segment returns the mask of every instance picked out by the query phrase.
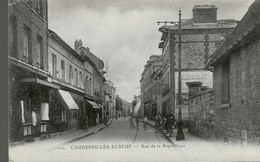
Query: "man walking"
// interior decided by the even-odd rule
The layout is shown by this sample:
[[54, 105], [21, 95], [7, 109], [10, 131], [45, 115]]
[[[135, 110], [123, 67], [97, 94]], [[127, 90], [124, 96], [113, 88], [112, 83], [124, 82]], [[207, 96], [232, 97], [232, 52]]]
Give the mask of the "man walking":
[[148, 129], [147, 128], [147, 124], [148, 120], [146, 116], [145, 115], [143, 121], [144, 119], [144, 130]]
[[159, 115], [156, 115], [155, 120], [155, 126], [156, 132], [157, 134], [159, 129], [160, 123]]
[[136, 126], [138, 130], [139, 122], [139, 118], [137, 114], [136, 119]]
[[173, 128], [175, 121], [175, 116], [171, 113], [169, 120], [169, 137], [172, 137], [173, 135]]
[[132, 115], [131, 114], [129, 121], [130, 119], [130, 125], [131, 129], [134, 128], [135, 128], [134, 125], [134, 123]]

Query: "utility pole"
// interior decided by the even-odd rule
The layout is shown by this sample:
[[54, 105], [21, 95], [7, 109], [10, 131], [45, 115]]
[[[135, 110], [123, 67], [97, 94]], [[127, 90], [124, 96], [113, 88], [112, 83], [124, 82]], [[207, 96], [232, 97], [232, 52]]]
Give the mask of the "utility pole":
[[[178, 22], [174, 21], [158, 21], [158, 26], [160, 23], [164, 23], [165, 25], [169, 23], [169, 24], [173, 24], [177, 26], [178, 28], [178, 34], [179, 38], [178, 43], [178, 55], [179, 57], [178, 64], [179, 62], [178, 67], [178, 115], [177, 134], [176, 139], [177, 141], [185, 139], [183, 131], [182, 112], [182, 106], [181, 108], [182, 103], [182, 99], [181, 94], [182, 86], [181, 69], [181, 64], [182, 58], [181, 60], [182, 55], [181, 46], [181, 36], [182, 32], [181, 25], [183, 19], [181, 19], [181, 10], [179, 10], [179, 20]], [[173, 79], [175, 80], [175, 70], [170, 74], [174, 77]], [[167, 31], [169, 32], [169, 36], [170, 40], [171, 40], [171, 36], [170, 29]], [[171, 43], [171, 41], [170, 42], [170, 47], [174, 42]], [[169, 53], [172, 55], [174, 55], [174, 53]], [[173, 65], [175, 65], [174, 63]], [[173, 72], [174, 74], [172, 74]], [[172, 91], [174, 91], [173, 89]], [[171, 97], [173, 97], [172, 95]]]
[[184, 140], [185, 139], [182, 126], [183, 126], [182, 117], [182, 95], [181, 97], [182, 90], [181, 92], [182, 88], [182, 85], [181, 70], [182, 53], [181, 48], [181, 17], [182, 13], [181, 15], [181, 10], [179, 10], [179, 15], [178, 32], [179, 36], [178, 49], [179, 58], [178, 62], [179, 60], [178, 69], [178, 93], [179, 97], [178, 104], [178, 127], [176, 139], [177, 141], [182, 140]]

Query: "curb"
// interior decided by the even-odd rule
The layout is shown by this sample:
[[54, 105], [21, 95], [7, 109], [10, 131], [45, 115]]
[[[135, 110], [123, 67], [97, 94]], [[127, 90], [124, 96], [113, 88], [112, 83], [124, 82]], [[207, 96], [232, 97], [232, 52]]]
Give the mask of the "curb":
[[[43, 138], [37, 137], [32, 139], [34, 140], [30, 142], [23, 141], [13, 142], [14, 143], [9, 143], [9, 146], [14, 146], [21, 145], [25, 144], [32, 143], [45, 140], [50, 139], [51, 139], [51, 137], [60, 136], [58, 135], [63, 134], [69, 132], [67, 129], [66, 131], [62, 132], [58, 132], [51, 134], [50, 134], [50, 138]], [[108, 124], [100, 128], [96, 131], [91, 132], [87, 134], [76, 138], [68, 141], [64, 143], [67, 143], [81, 139], [94, 134], [109, 126], [112, 123], [113, 119], [111, 119], [108, 123]]]
[[90, 132], [86, 134], [75, 138], [67, 141], [62, 144], [66, 144], [74, 142], [81, 139], [85, 138], [89, 136], [97, 133], [110, 125], [111, 125], [111, 124], [113, 120], [113, 119], [109, 121], [108, 124], [100, 128], [95, 131]]
[[[169, 138], [171, 137], [169, 137], [164, 133], [160, 132], [167, 140], [169, 142], [172, 144], [176, 144]], [[148, 122], [146, 123], [154, 128], [155, 126], [152, 124]], [[140, 119], [140, 121], [144, 123], [144, 121], [141, 121]]]

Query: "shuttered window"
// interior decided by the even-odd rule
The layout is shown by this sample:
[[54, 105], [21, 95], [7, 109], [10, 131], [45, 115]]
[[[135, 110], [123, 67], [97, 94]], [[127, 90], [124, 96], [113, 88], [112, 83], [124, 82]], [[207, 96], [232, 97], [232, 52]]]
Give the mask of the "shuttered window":
[[227, 61], [223, 64], [222, 65], [222, 104], [230, 103], [229, 102], [229, 86], [230, 80], [229, 82], [230, 70], [230, 63], [231, 62]]

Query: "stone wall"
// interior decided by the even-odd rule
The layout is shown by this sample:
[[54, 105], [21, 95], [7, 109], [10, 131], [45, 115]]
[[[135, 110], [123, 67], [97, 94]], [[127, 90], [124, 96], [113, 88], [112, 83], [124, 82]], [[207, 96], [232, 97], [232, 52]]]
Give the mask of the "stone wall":
[[207, 138], [214, 138], [215, 134], [215, 132], [214, 127], [215, 129], [214, 120], [214, 111], [213, 104], [214, 94], [213, 89], [209, 89], [207, 90], [189, 98], [189, 110], [190, 114], [189, 121], [189, 131], [193, 134], [200, 137]]
[[221, 89], [222, 75], [222, 65], [220, 64], [215, 67], [214, 75], [215, 107], [215, 111], [216, 117], [215, 121], [216, 129], [216, 137], [223, 139], [230, 142], [239, 142], [243, 143], [248, 141], [250, 143], [260, 143], [260, 100], [260, 43], [259, 39], [253, 42], [249, 45], [238, 50], [230, 55], [230, 59], [229, 96], [229, 105], [224, 106], [221, 101], [222, 93]]

